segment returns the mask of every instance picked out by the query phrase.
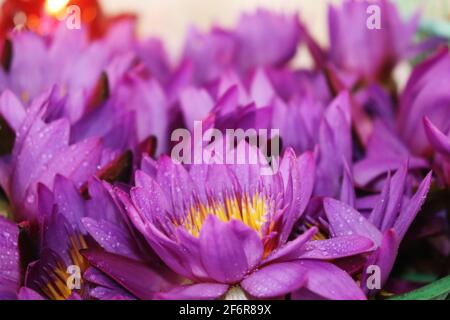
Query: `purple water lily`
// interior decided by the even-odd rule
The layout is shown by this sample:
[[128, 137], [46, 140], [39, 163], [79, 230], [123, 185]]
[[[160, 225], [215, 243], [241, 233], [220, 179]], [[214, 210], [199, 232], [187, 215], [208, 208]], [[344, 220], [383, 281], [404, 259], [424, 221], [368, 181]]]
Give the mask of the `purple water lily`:
[[[102, 250], [102, 255], [106, 257], [112, 257], [121, 264], [125, 266], [140, 266], [147, 269], [145, 283], [142, 284], [147, 298], [151, 297], [153, 293], [169, 287], [170, 282], [164, 279], [165, 273], [162, 264], [140, 238], [119, 205], [109, 185], [96, 179], [90, 180], [88, 189], [89, 195], [89, 200], [83, 199], [79, 191], [71, 181], [61, 176], [56, 176], [53, 192], [43, 185], [39, 186], [40, 233], [39, 237], [38, 260], [29, 264], [26, 271], [24, 284], [26, 288], [25, 293], [35, 292], [34, 296], [28, 298], [35, 299], [37, 294], [43, 298], [56, 300], [73, 299], [136, 299], [135, 295], [112, 278], [98, 270], [95, 265], [91, 265], [82, 253], [86, 250]], [[77, 268], [80, 284], [79, 288], [70, 288], [67, 284], [70, 274], [70, 268]], [[19, 292], [19, 298], [24, 299], [23, 292]]]
[[132, 221], [163, 261], [174, 271], [188, 280], [189, 284], [158, 295], [164, 299], [217, 299], [237, 291], [252, 297], [265, 298], [281, 296], [303, 287], [330, 299], [365, 298], [348, 274], [326, 261], [334, 258], [348, 256], [369, 251], [373, 246], [373, 242], [361, 236], [344, 236], [322, 241], [310, 241], [317, 230], [312, 228], [292, 241], [288, 241], [293, 225], [305, 210], [313, 190], [314, 178], [314, 158], [308, 153], [296, 158], [292, 151], [287, 151], [281, 163], [280, 172], [266, 177], [259, 175], [259, 165], [194, 165], [187, 171], [183, 166], [174, 164], [170, 158], [163, 157], [156, 163], [147, 163], [142, 171], [136, 172], [136, 187], [131, 190], [129, 198], [123, 198]]

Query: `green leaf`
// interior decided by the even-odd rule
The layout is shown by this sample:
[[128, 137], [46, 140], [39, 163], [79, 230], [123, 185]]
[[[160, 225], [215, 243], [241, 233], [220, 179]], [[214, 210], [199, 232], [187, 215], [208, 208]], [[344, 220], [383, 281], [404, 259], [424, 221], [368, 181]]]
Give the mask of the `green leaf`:
[[431, 283], [437, 280], [438, 280], [438, 276], [433, 274], [426, 274], [414, 272], [407, 272], [402, 275], [402, 279], [403, 279], [410, 282], [420, 283], [424, 285]]
[[450, 292], [450, 275], [443, 278], [423, 287], [411, 292], [401, 295], [395, 296], [390, 298], [390, 300], [441, 300], [445, 299]]

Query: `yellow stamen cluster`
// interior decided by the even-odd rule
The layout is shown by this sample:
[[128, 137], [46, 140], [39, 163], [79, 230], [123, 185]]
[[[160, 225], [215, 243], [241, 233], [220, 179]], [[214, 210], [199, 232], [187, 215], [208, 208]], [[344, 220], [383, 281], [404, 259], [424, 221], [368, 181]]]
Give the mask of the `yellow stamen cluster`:
[[85, 258], [81, 255], [80, 250], [88, 248], [87, 244], [84, 238], [81, 234], [78, 234], [78, 239], [74, 236], [75, 237], [70, 237], [71, 247], [70, 253], [69, 253], [72, 261], [74, 265], [79, 266], [80, 270], [85, 271], [89, 266], [89, 265]]
[[222, 200], [210, 199], [208, 204], [198, 203], [191, 206], [185, 219], [182, 224], [186, 230], [194, 236], [198, 237], [201, 229], [208, 215], [214, 215], [223, 222], [227, 222], [233, 219], [241, 221], [261, 235], [263, 225], [267, 220], [267, 214], [269, 207], [267, 197], [257, 193], [252, 196], [245, 194], [241, 196], [234, 194], [231, 196], [227, 196]]
[[[319, 229], [316, 233], [312, 238], [312, 240], [327, 240], [328, 238], [328, 236], [326, 235]], [[311, 228], [315, 226], [314, 224], [309, 223], [305, 223], [305, 225], [309, 228]]]
[[42, 287], [42, 291], [52, 300], [65, 300], [69, 298], [71, 294], [71, 289], [68, 288], [67, 284], [67, 280], [69, 276], [66, 272], [66, 270], [62, 264], [58, 264], [58, 265], [52, 272], [54, 273], [50, 277], [52, 280], [47, 283]]
[[[56, 266], [50, 271], [48, 276], [50, 280], [42, 287], [42, 291], [52, 300], [67, 300], [70, 296], [72, 294], [72, 290], [68, 287], [67, 282], [70, 275], [67, 272], [67, 267], [63, 262], [59, 261]], [[84, 238], [82, 235], [70, 237], [71, 248], [70, 249], [69, 254], [73, 264], [79, 267], [82, 272], [86, 271], [89, 266], [85, 258], [80, 254], [80, 250], [85, 249], [88, 247]]]

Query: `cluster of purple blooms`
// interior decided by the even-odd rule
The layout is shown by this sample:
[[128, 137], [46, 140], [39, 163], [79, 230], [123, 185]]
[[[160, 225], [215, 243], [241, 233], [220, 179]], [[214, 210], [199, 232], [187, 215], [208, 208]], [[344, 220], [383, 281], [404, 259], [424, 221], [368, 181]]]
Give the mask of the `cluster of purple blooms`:
[[[450, 54], [447, 46], [416, 42], [418, 16], [404, 21], [390, 1], [379, 0], [382, 17], [380, 29], [367, 29], [367, 1], [350, 1], [329, 9], [330, 46], [322, 49], [297, 16], [261, 11], [243, 15], [233, 29], [214, 28], [206, 33], [191, 29], [178, 62], [171, 62], [160, 40], [136, 38], [134, 20], [119, 21], [101, 39], [91, 40], [85, 30], [69, 30], [63, 25], [45, 37], [27, 31], [13, 32], [4, 46], [0, 74], [0, 177], [2, 209], [0, 220], [0, 299], [364, 299], [401, 292], [390, 276], [403, 239], [433, 236], [437, 252], [448, 256], [448, 188], [450, 184]], [[271, 175], [261, 175], [261, 164], [180, 164], [173, 161], [171, 134], [177, 127], [192, 130], [194, 121], [201, 121], [206, 128], [229, 129], [278, 129], [282, 150], [277, 160], [280, 168]], [[415, 65], [404, 88], [397, 87], [392, 71], [402, 62], [420, 55], [420, 61]], [[308, 69], [295, 68], [292, 61], [301, 45], [309, 50], [315, 66]], [[379, 287], [370, 285], [372, 265], [379, 271]], [[242, 140], [250, 152], [259, 152], [256, 147]], [[418, 216], [422, 216], [413, 233], [410, 227]], [[79, 270], [80, 279], [74, 279], [70, 270]]]

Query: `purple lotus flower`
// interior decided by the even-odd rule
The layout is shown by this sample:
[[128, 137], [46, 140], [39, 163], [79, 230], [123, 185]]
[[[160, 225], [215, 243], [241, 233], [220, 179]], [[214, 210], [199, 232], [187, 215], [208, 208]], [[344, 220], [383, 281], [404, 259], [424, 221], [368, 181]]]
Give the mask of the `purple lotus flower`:
[[373, 242], [361, 236], [344, 236], [322, 241], [310, 241], [317, 230], [312, 228], [292, 241], [288, 241], [293, 225], [303, 213], [313, 190], [314, 174], [314, 159], [309, 152], [297, 158], [289, 150], [283, 158], [279, 172], [271, 176], [260, 176], [258, 165], [193, 165], [188, 172], [183, 166], [174, 164], [170, 158], [163, 157], [156, 163], [144, 163], [144, 171], [136, 172], [136, 187], [131, 190], [129, 199], [122, 197], [131, 219], [163, 261], [174, 271], [187, 280], [190, 284], [159, 294], [162, 299], [215, 299], [237, 291], [258, 298], [278, 297], [304, 287], [328, 299], [351, 298], [364, 299], [363, 294], [348, 275], [327, 261], [331, 259], [366, 252], [373, 247]]
[[[341, 8], [330, 6], [329, 15], [330, 48], [329, 55], [332, 62], [341, 69], [356, 74], [361, 80], [373, 81], [378, 79], [382, 80], [389, 76], [394, 66], [400, 61], [411, 56], [414, 51], [413, 37], [417, 29], [418, 23], [418, 15], [414, 16], [408, 22], [403, 22], [394, 4], [387, 0], [374, 1], [357, 1], [351, 0], [344, 2]], [[379, 9], [380, 28], [369, 29], [368, 24], [369, 17], [368, 10], [371, 6]]]
[[[39, 208], [41, 224], [40, 244], [38, 250], [39, 259], [29, 264], [25, 276], [25, 289], [18, 294], [19, 299], [34, 299], [38, 296], [48, 299], [60, 300], [69, 299], [135, 299], [135, 291], [129, 291], [121, 285], [121, 281], [117, 282], [94, 267], [89, 262], [82, 254], [83, 250], [98, 250], [99, 245], [102, 249], [102, 255], [116, 261], [130, 272], [132, 265], [136, 268], [146, 269], [146, 279], [141, 283], [145, 297], [136, 295], [141, 298], [148, 298], [152, 296], [152, 292], [159, 291], [163, 288], [168, 288], [169, 282], [163, 278], [168, 273], [163, 270], [160, 261], [151, 253], [151, 249], [147, 248], [146, 243], [142, 242], [117, 202], [110, 186], [96, 179], [91, 180], [88, 188], [89, 196], [88, 200], [83, 199], [79, 191], [71, 181], [61, 176], [56, 176], [53, 192], [43, 185], [39, 185]], [[70, 268], [79, 272], [79, 287], [70, 288], [67, 284], [70, 274]], [[115, 275], [119, 273], [121, 269], [117, 269]], [[31, 297], [25, 296], [34, 292]], [[145, 250], [145, 256], [141, 253]]]

